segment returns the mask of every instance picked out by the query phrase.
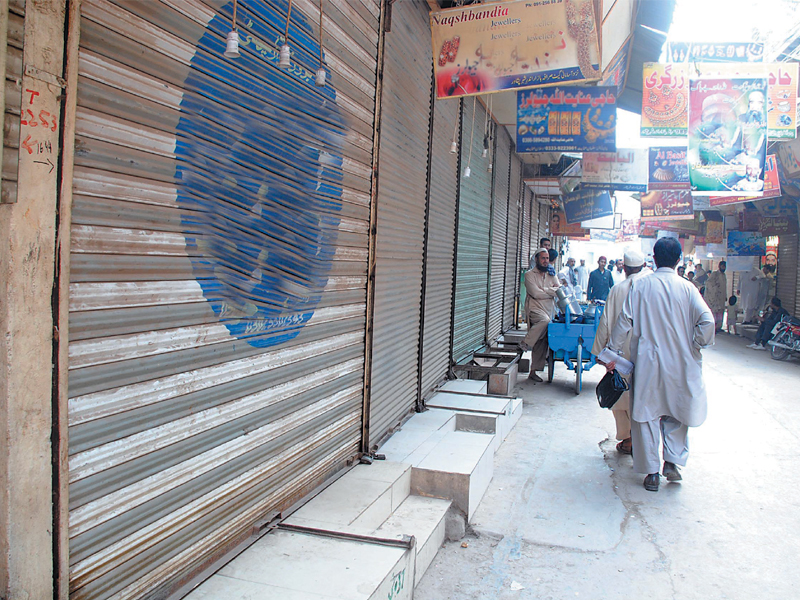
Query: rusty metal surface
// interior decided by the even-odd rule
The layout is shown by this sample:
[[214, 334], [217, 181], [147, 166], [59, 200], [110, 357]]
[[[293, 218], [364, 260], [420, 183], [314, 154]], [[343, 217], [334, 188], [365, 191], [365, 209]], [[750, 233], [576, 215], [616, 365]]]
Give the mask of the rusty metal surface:
[[[393, 5], [395, 26], [385, 39], [377, 212], [376, 266], [370, 417], [370, 443], [377, 443], [415, 407], [418, 381], [418, 349], [420, 330], [420, 314], [430, 112], [430, 85], [432, 74], [432, 61], [428, 53], [430, 33], [427, 4], [418, 0]], [[409, 47], [420, 53], [415, 60], [409, 60]]]
[[296, 0], [289, 31], [293, 67], [287, 72], [277, 68], [276, 40], [282, 35], [287, 3], [239, 0], [241, 59], [222, 58], [232, 2], [82, 0], [71, 242], [69, 364], [70, 595], [76, 599], [130, 598], [167, 594], [227, 545], [241, 540], [264, 515], [279, 513], [338, 469], [358, 450], [361, 424], [373, 127], [379, 7], [375, 1], [325, 4], [324, 38], [329, 86], [319, 89], [312, 82], [319, 60], [317, 3]]

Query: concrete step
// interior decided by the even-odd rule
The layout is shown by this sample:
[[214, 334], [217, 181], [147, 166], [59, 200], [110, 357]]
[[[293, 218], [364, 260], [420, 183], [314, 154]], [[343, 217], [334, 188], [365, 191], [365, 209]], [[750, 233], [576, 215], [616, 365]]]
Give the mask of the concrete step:
[[[522, 414], [522, 402], [520, 398], [510, 398], [494, 396], [456, 394], [445, 392], [438, 392], [426, 402], [427, 407], [455, 411], [461, 415], [471, 415], [489, 417], [497, 421], [495, 429], [491, 433], [499, 434], [495, 450], [505, 439]], [[456, 422], [456, 430], [463, 430], [476, 431], [468, 426], [466, 418]]]
[[456, 430], [456, 413], [449, 410], [429, 410], [416, 414], [404, 423], [401, 429], [395, 433], [380, 447], [379, 452], [385, 455], [387, 460], [402, 463], [412, 463], [421, 456], [426, 456], [432, 448], [436, 446], [446, 434]]
[[457, 379], [455, 380], [451, 380], [442, 385], [441, 390], [443, 391], [464, 392], [476, 394], [485, 394], [487, 391], [487, 382], [485, 381], [462, 379]]
[[278, 530], [263, 537], [188, 595], [186, 600], [376, 600], [412, 598], [414, 583], [415, 555], [413, 549]]

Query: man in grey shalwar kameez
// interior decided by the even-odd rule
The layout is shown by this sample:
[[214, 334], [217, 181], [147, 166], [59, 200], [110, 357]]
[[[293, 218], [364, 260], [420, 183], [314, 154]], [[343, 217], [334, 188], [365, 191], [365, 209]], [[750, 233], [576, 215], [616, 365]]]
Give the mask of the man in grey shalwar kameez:
[[643, 486], [650, 491], [658, 491], [660, 466], [659, 455], [659, 437], [663, 437], [664, 476], [670, 481], [679, 481], [681, 477], [677, 465], [685, 466], [688, 456], [688, 427], [696, 427], [704, 422], [707, 412], [706, 391], [703, 383], [701, 349], [713, 344], [715, 329], [714, 317], [695, 286], [675, 273], [675, 267], [681, 256], [680, 244], [672, 238], [661, 238], [654, 247], [654, 258], [658, 268], [652, 276], [640, 279], [629, 292], [610, 338], [609, 348], [619, 353], [631, 331], [630, 352], [634, 364], [631, 417], [634, 467], [637, 472], [647, 473]]

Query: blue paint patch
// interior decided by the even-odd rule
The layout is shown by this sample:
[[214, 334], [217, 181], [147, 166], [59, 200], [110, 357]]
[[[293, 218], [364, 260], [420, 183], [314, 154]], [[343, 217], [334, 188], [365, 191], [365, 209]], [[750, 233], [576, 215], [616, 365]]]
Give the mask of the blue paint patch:
[[312, 76], [318, 65], [319, 47], [305, 19], [297, 10], [293, 10], [289, 36], [294, 67], [288, 72], [277, 68], [277, 54], [287, 7], [284, 2], [279, 9], [260, 0], [239, 0], [241, 58], [224, 59], [225, 37], [230, 28], [232, 3], [222, 8], [199, 41], [186, 82], [176, 134], [176, 184], [186, 244], [195, 277], [212, 309], [232, 335], [256, 347], [268, 347], [293, 339], [313, 315], [327, 282], [336, 248], [342, 203], [342, 159], [345, 130], [330, 77], [325, 88], [315, 88]]

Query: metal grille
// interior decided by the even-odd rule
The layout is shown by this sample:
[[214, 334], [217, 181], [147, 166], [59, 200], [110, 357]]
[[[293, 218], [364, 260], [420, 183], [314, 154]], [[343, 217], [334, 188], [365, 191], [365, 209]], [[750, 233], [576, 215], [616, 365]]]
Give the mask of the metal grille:
[[[453, 360], [460, 363], [484, 344], [486, 328], [491, 215], [491, 174], [487, 170], [488, 158], [481, 158], [482, 144], [481, 128], [485, 115], [485, 108], [473, 98], [464, 100], [463, 106], [460, 150], [462, 167], [459, 204], [454, 325]], [[465, 178], [463, 172], [466, 165], [471, 167], [471, 177]]]
[[487, 340], [495, 340], [502, 330], [505, 273], [507, 248], [508, 244], [508, 205], [511, 140], [505, 128], [498, 128], [493, 170], [491, 260], [487, 330]]
[[324, 25], [330, 72], [326, 88], [313, 86], [319, 59], [318, 6], [309, 0], [295, 0], [289, 32], [293, 68], [279, 70], [274, 41], [282, 36], [287, 4], [239, 0], [240, 59], [223, 59], [233, 3], [167, 0], [146, 2], [82, 0], [70, 282], [69, 411], [70, 592], [73, 599], [164, 597], [236, 542], [248, 537], [255, 523], [280, 512], [334, 473], [359, 449], [362, 400], [375, 72], [380, 11], [376, 2], [327, 3]]
[[424, 326], [423, 333], [421, 394], [424, 398], [446, 376], [450, 363], [450, 336], [454, 261], [456, 204], [458, 189], [458, 154], [449, 152], [455, 129], [460, 120], [460, 102], [444, 100], [435, 102], [434, 111], [432, 145], [430, 155], [431, 164], [426, 266]]
[[503, 308], [503, 330], [506, 330], [514, 325], [514, 313], [518, 291], [519, 271], [519, 251], [521, 210], [522, 206], [521, 195], [521, 162], [514, 152], [512, 147], [510, 166], [510, 185], [508, 211], [509, 217], [506, 264], [505, 287], [505, 292]]
[[[382, 96], [377, 219], [377, 238], [373, 360], [371, 392], [370, 444], [378, 443], [416, 404], [418, 385], [418, 357], [420, 329], [422, 273], [432, 70], [430, 50], [429, 7], [423, 1], [394, 3], [391, 31], [386, 33], [384, 55], [384, 82]], [[409, 48], [417, 49], [410, 55]]]

